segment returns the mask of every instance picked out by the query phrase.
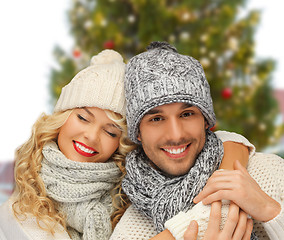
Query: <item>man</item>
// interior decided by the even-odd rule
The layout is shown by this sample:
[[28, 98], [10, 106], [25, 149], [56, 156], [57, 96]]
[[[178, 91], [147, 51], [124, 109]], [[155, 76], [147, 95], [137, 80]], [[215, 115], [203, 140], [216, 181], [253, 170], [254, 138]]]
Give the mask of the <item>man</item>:
[[[149, 46], [148, 51], [134, 57], [127, 63], [125, 86], [127, 110], [128, 134], [131, 140], [139, 144], [138, 148], [130, 153], [127, 157], [126, 162], [127, 175], [123, 181], [123, 188], [133, 205], [128, 209], [119, 223], [115, 232], [125, 224], [131, 228], [130, 223], [137, 219], [140, 224], [140, 234], [152, 232], [153, 236], [167, 227], [176, 239], [182, 237], [191, 216], [198, 221], [200, 237], [205, 233], [210, 208], [200, 203], [195, 206], [193, 201], [198, 202], [203, 199], [203, 203], [210, 203], [217, 200], [225, 199], [233, 201], [248, 214], [255, 218], [252, 239], [284, 239], [284, 224], [283, 201], [284, 181], [283, 177], [284, 167], [284, 160], [274, 155], [256, 154], [249, 159], [248, 172], [254, 177], [255, 181], [239, 163], [234, 164], [235, 171], [217, 171], [209, 181], [208, 186], [204, 187], [209, 178], [219, 166], [223, 153], [223, 147], [221, 141], [209, 129], [214, 126], [216, 121], [209, 86], [202, 67], [198, 61], [191, 57], [179, 54], [175, 48], [166, 43], [154, 42]], [[224, 203], [224, 210], [228, 207], [228, 203]], [[237, 183], [240, 189], [234, 189]]]

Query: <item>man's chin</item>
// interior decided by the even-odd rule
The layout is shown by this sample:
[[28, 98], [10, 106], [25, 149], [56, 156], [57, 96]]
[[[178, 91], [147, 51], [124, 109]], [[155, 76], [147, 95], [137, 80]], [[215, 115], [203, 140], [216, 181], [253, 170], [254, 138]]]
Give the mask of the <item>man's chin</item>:
[[185, 175], [186, 174], [189, 172], [189, 168], [188, 170], [184, 168], [180, 169], [165, 169], [163, 170], [159, 169], [165, 177], [166, 176], [172, 178]]

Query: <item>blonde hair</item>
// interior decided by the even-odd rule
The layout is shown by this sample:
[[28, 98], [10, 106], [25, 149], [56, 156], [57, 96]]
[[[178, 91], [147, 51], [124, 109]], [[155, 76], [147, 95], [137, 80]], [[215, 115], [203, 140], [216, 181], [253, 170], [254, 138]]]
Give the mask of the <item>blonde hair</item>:
[[130, 204], [130, 201], [127, 196], [123, 191], [121, 186], [121, 182], [126, 173], [125, 164], [125, 158], [127, 154], [131, 151], [136, 148], [136, 144], [130, 141], [127, 135], [127, 127], [126, 120], [125, 116], [120, 115], [120, 114], [109, 111], [105, 111], [108, 117], [117, 124], [117, 125], [122, 132], [120, 139], [119, 146], [117, 150], [114, 154], [112, 158], [122, 173], [121, 179], [120, 179], [119, 183], [115, 186], [112, 197], [113, 199], [113, 203], [114, 211], [111, 217], [112, 228], [114, 228], [119, 221], [122, 216], [127, 208]]
[[[32, 133], [28, 141], [18, 148], [16, 152], [15, 171], [14, 171], [16, 187], [16, 200], [13, 205], [13, 211], [18, 219], [27, 218], [27, 212], [35, 216], [39, 227], [54, 234], [54, 228], [58, 223], [66, 229], [66, 221], [63, 213], [59, 211], [56, 202], [48, 197], [46, 191], [43, 181], [39, 175], [41, 167], [42, 155], [43, 146], [48, 142], [53, 141], [57, 141], [58, 134], [60, 129], [64, 124], [73, 110], [68, 110], [63, 112], [58, 112], [51, 115], [42, 114], [35, 123], [32, 128]], [[127, 137], [126, 122], [125, 117], [111, 111], [105, 110], [107, 116], [116, 123], [122, 133], [117, 151], [113, 155], [111, 159], [115, 161], [116, 164], [122, 172], [122, 176], [119, 182], [114, 189], [115, 194], [112, 194], [114, 211], [111, 217], [113, 227], [115, 226], [129, 205], [129, 201], [127, 197], [121, 190], [121, 181], [125, 173], [125, 157], [128, 152], [135, 148], [135, 146]]]
[[42, 152], [43, 147], [47, 142], [56, 141], [59, 131], [62, 126], [66, 121], [73, 110], [68, 110], [64, 112], [55, 113], [51, 115], [42, 114], [35, 123], [32, 128], [32, 133], [28, 141], [18, 148], [16, 152], [15, 171], [14, 171], [16, 187], [16, 194], [17, 192], [16, 200], [13, 205], [13, 210], [17, 218], [23, 217], [26, 218], [26, 213], [30, 213], [35, 216], [38, 226], [45, 230], [50, 231], [53, 235], [55, 226], [58, 222], [66, 229], [64, 215], [57, 210], [56, 203], [47, 197], [45, 186], [39, 174], [41, 168]]

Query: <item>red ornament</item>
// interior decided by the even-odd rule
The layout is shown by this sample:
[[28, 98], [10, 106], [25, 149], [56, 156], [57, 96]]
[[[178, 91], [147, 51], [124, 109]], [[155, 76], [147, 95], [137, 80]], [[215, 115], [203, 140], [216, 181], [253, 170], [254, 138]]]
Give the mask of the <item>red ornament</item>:
[[107, 41], [103, 44], [104, 49], [114, 49], [114, 42], [111, 40]]
[[73, 56], [76, 58], [79, 58], [81, 55], [81, 51], [80, 51], [77, 49], [76, 48], [73, 52]]
[[224, 88], [221, 93], [223, 99], [230, 99], [232, 95], [232, 89], [228, 87], [226, 88]]

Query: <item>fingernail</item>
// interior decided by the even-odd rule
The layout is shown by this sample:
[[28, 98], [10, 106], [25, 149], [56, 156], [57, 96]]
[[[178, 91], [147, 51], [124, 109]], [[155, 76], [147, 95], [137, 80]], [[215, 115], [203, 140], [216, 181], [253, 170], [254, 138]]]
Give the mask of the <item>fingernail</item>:
[[193, 219], [190, 223], [189, 227], [194, 228], [196, 228], [198, 225], [196, 221], [194, 220]]

